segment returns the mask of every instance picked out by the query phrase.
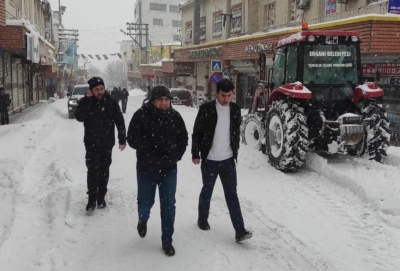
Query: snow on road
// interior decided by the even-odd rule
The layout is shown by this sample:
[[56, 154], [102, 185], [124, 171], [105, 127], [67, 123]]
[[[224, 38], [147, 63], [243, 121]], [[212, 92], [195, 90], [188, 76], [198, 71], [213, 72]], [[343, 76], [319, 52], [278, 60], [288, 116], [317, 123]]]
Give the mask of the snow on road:
[[[204, 232], [197, 228], [197, 203], [201, 185], [200, 167], [191, 163], [190, 144], [178, 168], [177, 209], [174, 239], [177, 254], [171, 258], [166, 257], [161, 250], [161, 233], [158, 199], [152, 210], [146, 238], [139, 238], [136, 229], [137, 221], [135, 151], [128, 147], [123, 153], [114, 148], [107, 199], [108, 207], [88, 215], [84, 211], [87, 199], [82, 123], [68, 119], [65, 99], [45, 105], [30, 118], [26, 116], [18, 123], [0, 127], [0, 241], [0, 270], [14, 271], [27, 270], [269, 270], [400, 270], [400, 213], [399, 209], [400, 191], [399, 177], [400, 163], [400, 148], [390, 147], [387, 164], [381, 165], [362, 158], [342, 157], [323, 158], [314, 154], [309, 154], [306, 168], [295, 174], [285, 174], [271, 167], [263, 154], [243, 145], [239, 151], [238, 172], [238, 191], [245, 223], [253, 232], [253, 238], [240, 244], [236, 243], [221, 184], [217, 183], [212, 200], [210, 219], [211, 230]], [[125, 119], [127, 127], [133, 113], [141, 105], [144, 95], [139, 90], [132, 90]], [[198, 109], [177, 106], [191, 134]]]

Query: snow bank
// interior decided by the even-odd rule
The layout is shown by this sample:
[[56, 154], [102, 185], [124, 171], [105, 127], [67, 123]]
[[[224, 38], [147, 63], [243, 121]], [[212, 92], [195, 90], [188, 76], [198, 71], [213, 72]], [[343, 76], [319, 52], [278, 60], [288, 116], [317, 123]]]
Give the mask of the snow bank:
[[[307, 167], [312, 170], [326, 177], [332, 181], [344, 187], [349, 189], [375, 210], [381, 213], [384, 219], [391, 224], [400, 228], [400, 184], [399, 180], [400, 172], [400, 168], [397, 166], [386, 165], [365, 159], [360, 158], [348, 157], [343, 162], [343, 157], [335, 157], [328, 159], [323, 158], [315, 154], [309, 154], [307, 158]], [[397, 150], [392, 152], [398, 152]]]
[[134, 89], [129, 90], [129, 96], [145, 96], [146, 94], [146, 92], [140, 89], [136, 88]]

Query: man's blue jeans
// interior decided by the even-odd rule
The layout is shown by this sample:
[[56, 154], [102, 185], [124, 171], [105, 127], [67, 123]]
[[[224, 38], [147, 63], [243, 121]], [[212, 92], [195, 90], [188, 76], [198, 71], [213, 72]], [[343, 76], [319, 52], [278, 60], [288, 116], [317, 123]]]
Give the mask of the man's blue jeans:
[[160, 172], [141, 172], [137, 171], [138, 194], [137, 198], [138, 202], [138, 212], [140, 221], [147, 222], [150, 216], [150, 211], [155, 201], [155, 196], [157, 185], [159, 190], [162, 230], [162, 235], [161, 237], [163, 246], [172, 244], [172, 236], [174, 232], [175, 208], [175, 197], [177, 182], [177, 169], [175, 168], [170, 170], [164, 170]]
[[229, 210], [230, 216], [233, 226], [236, 231], [240, 230], [244, 228], [244, 223], [237, 194], [237, 182], [236, 165], [233, 157], [222, 161], [202, 160], [201, 167], [203, 186], [199, 198], [199, 204], [198, 209], [199, 215], [199, 219], [208, 219], [209, 215], [210, 203], [213, 191], [218, 175], [219, 175], [222, 183], [226, 202]]

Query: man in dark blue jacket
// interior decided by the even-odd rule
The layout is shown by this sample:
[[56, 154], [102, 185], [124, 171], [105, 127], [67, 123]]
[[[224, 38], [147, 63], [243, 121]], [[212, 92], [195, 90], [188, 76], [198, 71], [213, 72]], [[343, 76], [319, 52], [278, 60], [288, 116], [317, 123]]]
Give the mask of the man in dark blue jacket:
[[162, 229], [162, 248], [167, 256], [172, 256], [176, 253], [172, 243], [172, 236], [174, 231], [175, 209], [175, 197], [177, 181], [177, 162], [181, 160], [188, 144], [188, 134], [183, 120], [180, 114], [171, 107], [171, 95], [169, 89], [165, 86], [161, 85], [153, 88], [150, 93], [149, 102], [142, 105], [140, 109], [135, 112], [129, 126], [127, 140], [129, 145], [136, 150], [137, 162], [138, 208], [139, 221], [137, 228], [139, 234], [142, 238], [145, 237], [147, 230], [147, 222], [149, 218], [151, 209], [154, 203], [157, 185], [159, 189]]
[[243, 219], [237, 194], [237, 183], [236, 164], [240, 140], [240, 132], [241, 116], [240, 107], [236, 104], [232, 102], [234, 85], [229, 79], [224, 78], [217, 82], [217, 99], [201, 105], [195, 121], [192, 139], [192, 160], [194, 164], [201, 164], [201, 169], [203, 181], [203, 186], [199, 197], [198, 216], [198, 225], [201, 230], [210, 230], [210, 226], [208, 222], [210, 203], [217, 177], [219, 176], [221, 180], [232, 223], [236, 233], [235, 238], [237, 242], [243, 241], [252, 237], [252, 233], [245, 229]]
[[88, 81], [90, 89], [79, 102], [75, 116], [77, 120], [84, 123], [84, 142], [86, 150], [87, 180], [88, 192], [89, 198], [86, 210], [91, 213], [96, 207], [96, 201], [98, 208], [106, 208], [105, 198], [109, 176], [109, 170], [112, 160], [112, 149], [115, 144], [115, 124], [118, 128], [119, 150], [124, 151], [126, 144], [126, 130], [123, 116], [117, 103], [105, 89], [103, 80], [99, 77], [93, 77]]

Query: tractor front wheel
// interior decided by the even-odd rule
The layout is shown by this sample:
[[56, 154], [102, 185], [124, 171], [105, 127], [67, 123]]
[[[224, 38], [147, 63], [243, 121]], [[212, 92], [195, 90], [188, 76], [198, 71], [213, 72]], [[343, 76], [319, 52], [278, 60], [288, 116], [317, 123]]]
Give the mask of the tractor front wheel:
[[241, 134], [242, 134], [242, 143], [247, 145], [253, 148], [258, 150], [262, 149], [262, 145], [264, 138], [265, 133], [265, 129], [263, 123], [263, 117], [257, 114], [250, 114], [246, 116], [245, 117], [243, 123]]

